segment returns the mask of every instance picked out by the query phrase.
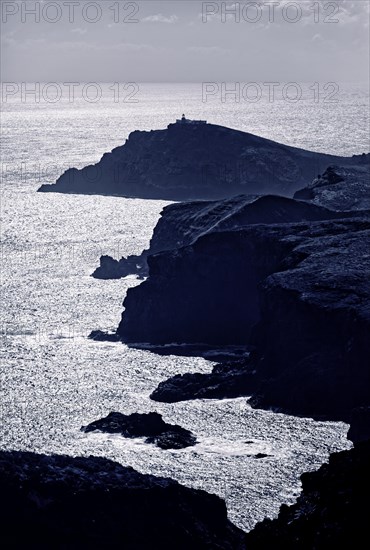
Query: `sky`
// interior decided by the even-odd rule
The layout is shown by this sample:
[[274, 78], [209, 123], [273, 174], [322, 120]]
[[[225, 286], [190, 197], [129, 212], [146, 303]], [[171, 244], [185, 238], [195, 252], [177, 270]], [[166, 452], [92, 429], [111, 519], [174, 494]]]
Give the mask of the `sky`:
[[196, 0], [150, 0], [133, 2], [106, 0], [91, 2], [78, 0], [36, 1], [1, 0], [1, 81], [6, 82], [260, 82], [266, 81], [307, 82], [366, 82], [369, 78], [369, 0], [339, 0], [335, 2], [306, 0], [286, 1], [203, 2]]

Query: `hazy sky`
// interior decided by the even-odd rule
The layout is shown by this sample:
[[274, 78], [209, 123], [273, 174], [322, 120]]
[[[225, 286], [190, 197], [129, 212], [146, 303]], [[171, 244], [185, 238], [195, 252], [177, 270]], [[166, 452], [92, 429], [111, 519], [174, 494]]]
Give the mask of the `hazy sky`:
[[[1, 34], [1, 59], [2, 81], [34, 82], [67, 81], [89, 82], [94, 81], [138, 82], [271, 81], [367, 81], [369, 76], [369, 0], [339, 0], [335, 2], [306, 0], [272, 2], [261, 0], [257, 2], [201, 2], [197, 0], [152, 0], [133, 2], [102, 0], [96, 2], [74, 1], [2, 1]], [[225, 16], [225, 7], [235, 13]], [[36, 15], [29, 12], [36, 8]]]

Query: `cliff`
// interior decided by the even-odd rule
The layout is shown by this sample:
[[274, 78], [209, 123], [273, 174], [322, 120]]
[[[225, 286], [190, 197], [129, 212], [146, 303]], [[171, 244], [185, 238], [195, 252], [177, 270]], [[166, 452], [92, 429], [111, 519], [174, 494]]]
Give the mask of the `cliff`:
[[97, 164], [88, 166], [80, 170], [72, 168], [63, 173], [55, 184], [43, 184], [38, 191], [49, 192], [119, 195], [129, 197], [174, 200], [209, 199], [224, 198], [239, 194], [261, 194], [272, 193], [289, 195], [309, 182], [331, 164], [354, 164], [350, 157], [339, 157], [307, 151], [277, 143], [251, 134], [211, 124], [170, 124], [165, 130], [132, 132], [124, 144], [105, 154]]
[[286, 271], [277, 272], [261, 283], [260, 306], [261, 322], [255, 327], [251, 342], [264, 354], [257, 366], [263, 379], [258, 393], [252, 400], [253, 406], [266, 407], [274, 406], [290, 412], [313, 416], [321, 415], [333, 418], [348, 420], [352, 409], [365, 404], [370, 404], [370, 342], [367, 336], [370, 330], [370, 237], [370, 219], [362, 219], [323, 223], [312, 227], [303, 235], [304, 239], [286, 259]]
[[262, 223], [281, 223], [303, 221], [314, 221], [339, 217], [338, 213], [332, 211], [326, 208], [279, 196], [268, 195], [259, 197], [242, 195], [219, 201], [203, 201], [172, 204], [164, 208], [160, 218], [154, 230], [149, 249], [144, 251], [140, 256], [131, 256], [117, 260], [107, 256], [101, 256], [100, 265], [93, 274], [94, 278], [109, 279], [114, 279], [133, 274], [143, 277], [148, 275], [148, 269], [147, 260], [148, 256], [164, 251], [176, 249], [193, 243], [199, 237], [207, 233]]
[[228, 521], [224, 502], [219, 498], [202, 491], [187, 488], [170, 479], [145, 475], [106, 459], [97, 457], [75, 458], [64, 456], [47, 456], [24, 452], [8, 452], [0, 451], [0, 473], [2, 512], [0, 518], [2, 548], [45, 548], [77, 550], [98, 548], [153, 549], [230, 549], [244, 548], [245, 534]]
[[[227, 368], [196, 380], [197, 392], [200, 383], [203, 397], [239, 395], [253, 395], [252, 405], [262, 407], [276, 407], [295, 414], [347, 419], [352, 408], [370, 403], [370, 371], [368, 367], [370, 318], [370, 254], [370, 222], [368, 213], [362, 213], [362, 217], [294, 224], [259, 225], [209, 233], [197, 239], [192, 245], [149, 257], [150, 277], [139, 286], [129, 290], [124, 303], [125, 309], [118, 330], [120, 337], [127, 342], [169, 343], [173, 342], [223, 344], [248, 344], [255, 347], [256, 353], [228, 373]], [[193, 374], [164, 382], [152, 396], [156, 399], [166, 401], [192, 398]], [[211, 388], [211, 395], [207, 395], [207, 388]]]

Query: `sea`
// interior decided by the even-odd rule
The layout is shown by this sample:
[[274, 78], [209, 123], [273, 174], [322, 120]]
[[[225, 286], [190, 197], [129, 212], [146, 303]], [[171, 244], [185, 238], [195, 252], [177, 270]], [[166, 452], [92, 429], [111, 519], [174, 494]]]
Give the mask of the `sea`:
[[[346, 436], [348, 426], [340, 422], [324, 422], [250, 408], [246, 398], [218, 400], [195, 400], [172, 404], [155, 403], [148, 397], [161, 380], [182, 372], [210, 372], [215, 363], [201, 356], [161, 355], [117, 343], [95, 342], [87, 338], [92, 329], [114, 330], [120, 321], [126, 290], [142, 282], [133, 276], [118, 280], [100, 281], [90, 277], [103, 253], [118, 258], [144, 250], [166, 201], [126, 199], [122, 197], [69, 195], [36, 192], [41, 183], [53, 183], [65, 169], [97, 162], [104, 153], [122, 144], [132, 130], [162, 129], [182, 115], [250, 132], [280, 142], [311, 150], [348, 156], [368, 151], [368, 87], [360, 84], [343, 84], [336, 93], [336, 101], [327, 101], [328, 89], [321, 98], [314, 96], [311, 83], [302, 83], [303, 96], [298, 102], [265, 94], [257, 102], [215, 93], [205, 96], [203, 84], [142, 84], [131, 87], [121, 85], [122, 96], [118, 98], [116, 84], [99, 84], [101, 95], [94, 99], [94, 88], [76, 88], [72, 99], [61, 82], [58, 88], [41, 84], [39, 96], [19, 92], [7, 97], [2, 107], [1, 234], [1, 355], [0, 378], [1, 404], [0, 449], [66, 454], [73, 456], [102, 456], [150, 474], [172, 478], [189, 487], [203, 489], [225, 499], [230, 520], [247, 531], [265, 517], [275, 517], [282, 503], [292, 504], [300, 493], [300, 474], [318, 469], [332, 453], [352, 447]], [[115, 410], [124, 413], [158, 411], [166, 421], [190, 429], [199, 439], [196, 446], [178, 450], [162, 450], [139, 439], [126, 439], [121, 436], [82, 432], [79, 428]], [[261, 452], [266, 458], [255, 458]]]

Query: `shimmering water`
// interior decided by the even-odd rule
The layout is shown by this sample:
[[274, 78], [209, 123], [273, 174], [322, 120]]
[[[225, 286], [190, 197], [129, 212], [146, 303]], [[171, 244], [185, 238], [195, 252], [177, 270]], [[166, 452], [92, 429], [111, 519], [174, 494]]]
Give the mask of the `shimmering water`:
[[[299, 476], [304, 471], [318, 468], [331, 452], [350, 447], [346, 437], [347, 426], [341, 423], [324, 423], [251, 409], [244, 398], [232, 400], [199, 400], [171, 405], [152, 402], [148, 396], [160, 381], [174, 374], [192, 371], [209, 372], [214, 364], [201, 358], [162, 356], [116, 344], [90, 342], [86, 337], [92, 329], [114, 329], [119, 321], [126, 289], [140, 282], [133, 277], [117, 281], [99, 281], [90, 277], [101, 254], [120, 256], [139, 252], [147, 245], [164, 202], [105, 197], [39, 194], [35, 192], [40, 183], [53, 182], [65, 166], [78, 166], [97, 161], [103, 153], [122, 143], [131, 130], [163, 127], [184, 111], [187, 116], [246, 130], [293, 145], [340, 154], [360, 153], [366, 150], [368, 119], [363, 115], [368, 96], [358, 87], [346, 91], [338, 105], [311, 104], [308, 100], [300, 105], [285, 103], [242, 105], [216, 102], [202, 103], [200, 85], [177, 86], [145, 85], [137, 104], [115, 104], [108, 96], [95, 106], [82, 101], [34, 104], [6, 103], [2, 118], [4, 150], [1, 194], [2, 242], [1, 411], [1, 448], [64, 453], [75, 455], [102, 455], [134, 467], [142, 472], [169, 476], [189, 486], [201, 487], [226, 499], [230, 519], [247, 530], [259, 519], [276, 514], [282, 502], [292, 502], [299, 492]], [[163, 451], [140, 440], [128, 440], [115, 436], [81, 433], [80, 427], [112, 411], [129, 412], [159, 411], [168, 422], [180, 424], [196, 433], [199, 443], [195, 447], [176, 451]], [[270, 456], [263, 459], [253, 458], [259, 451]]]

